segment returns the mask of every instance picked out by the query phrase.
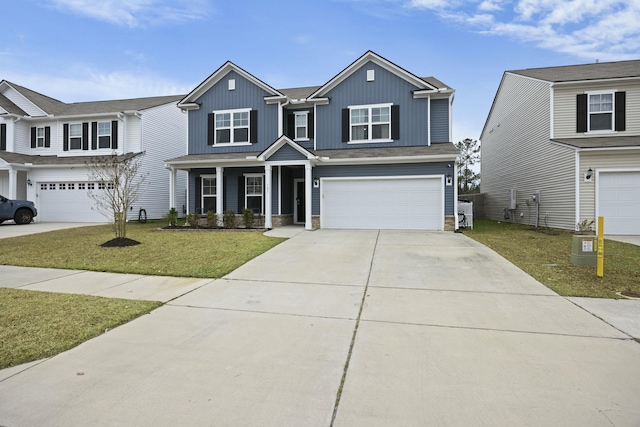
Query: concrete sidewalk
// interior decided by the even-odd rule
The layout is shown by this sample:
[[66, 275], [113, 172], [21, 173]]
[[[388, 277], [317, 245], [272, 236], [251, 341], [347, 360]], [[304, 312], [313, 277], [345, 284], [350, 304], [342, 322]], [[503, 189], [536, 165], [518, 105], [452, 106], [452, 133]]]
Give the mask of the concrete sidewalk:
[[[0, 376], [0, 425], [106, 426], [111, 425], [161, 426], [168, 425], [352, 426], [428, 425], [633, 426], [640, 424], [640, 346], [627, 333], [604, 322], [570, 300], [557, 295], [490, 250], [460, 234], [390, 231], [319, 230], [311, 232], [289, 229], [296, 235], [219, 280], [185, 285], [187, 292], [151, 313], [55, 357]], [[137, 280], [95, 287], [98, 293], [135, 286]], [[26, 286], [44, 286], [45, 271], [40, 279]], [[72, 281], [77, 273], [54, 278]]]

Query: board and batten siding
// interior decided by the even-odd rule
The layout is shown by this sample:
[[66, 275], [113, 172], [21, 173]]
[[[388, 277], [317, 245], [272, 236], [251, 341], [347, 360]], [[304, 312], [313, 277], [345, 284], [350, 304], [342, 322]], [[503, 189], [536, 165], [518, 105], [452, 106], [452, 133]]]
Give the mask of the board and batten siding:
[[576, 95], [590, 91], [613, 90], [626, 92], [626, 131], [615, 132], [615, 136], [636, 135], [640, 135], [640, 120], [636, 120], [640, 115], [640, 84], [636, 81], [613, 81], [611, 82], [585, 83], [578, 85], [559, 85], [554, 87], [554, 97], [553, 101], [554, 109], [554, 138], [590, 137], [588, 136], [599, 137], [606, 136], [601, 133], [576, 133], [576, 126], [577, 116], [576, 109]]
[[[382, 177], [405, 176], [446, 176], [446, 174], [453, 174], [453, 169], [447, 166], [452, 162], [438, 162], [434, 163], [422, 163], [373, 165], [361, 165], [339, 166], [332, 165], [326, 166], [317, 166], [313, 168], [313, 176], [317, 178], [342, 177]], [[454, 195], [454, 188], [452, 184], [451, 186], [445, 186], [445, 215], [448, 216], [454, 215], [453, 199]], [[312, 215], [320, 215], [320, 188], [312, 188]], [[357, 211], [353, 213], [357, 216]]]
[[[367, 62], [325, 95], [330, 99], [329, 105], [317, 105], [315, 122], [316, 150], [333, 149], [372, 148], [379, 147], [428, 145], [429, 109], [429, 99], [413, 99], [413, 92], [419, 88], [387, 70], [372, 62]], [[400, 139], [387, 143], [365, 143], [349, 144], [342, 141], [342, 110], [350, 106], [380, 104], [387, 103], [400, 106]], [[367, 70], [375, 70], [375, 81], [367, 81]], [[443, 138], [440, 129], [438, 139]]]
[[[140, 172], [146, 175], [146, 182], [142, 196], [133, 206], [132, 214], [137, 218], [138, 210], [143, 207], [146, 211], [148, 218], [162, 218], [169, 210], [169, 188], [170, 172], [163, 167], [165, 160], [185, 155], [186, 139], [187, 116], [178, 109], [173, 102], [141, 111], [142, 122], [141, 129], [142, 148], [145, 152], [142, 163]], [[176, 207], [180, 213], [186, 202], [186, 194], [187, 171], [178, 171], [176, 175]]]
[[[596, 210], [596, 188], [598, 184], [596, 178], [596, 171], [599, 169], [640, 169], [640, 150], [611, 150], [609, 151], [585, 151], [580, 154], [580, 172], [579, 176], [580, 186], [580, 221], [585, 220], [595, 220]], [[591, 182], [584, 182], [584, 175], [590, 167], [594, 171]]]
[[550, 143], [550, 88], [548, 83], [533, 79], [505, 73], [490, 116], [482, 136], [481, 191], [486, 193], [486, 212], [489, 219], [504, 220], [504, 211], [508, 206], [510, 188], [517, 191], [517, 208], [512, 214], [510, 221], [535, 225], [535, 205], [526, 203], [537, 190], [541, 193], [539, 225], [557, 228], [573, 229], [575, 217], [575, 157], [574, 150]]
[[[272, 95], [234, 71], [230, 71], [205, 93], [196, 100], [200, 105], [200, 109], [188, 111], [189, 121], [189, 141], [188, 154], [224, 153], [233, 152], [261, 152], [274, 142], [278, 136], [278, 104], [265, 104], [264, 96]], [[208, 114], [214, 111], [249, 108], [258, 111], [258, 142], [254, 144], [219, 147], [208, 145]], [[229, 90], [227, 82], [231, 79], [235, 79], [235, 90]]]
[[431, 128], [431, 143], [442, 143], [451, 142], [449, 132], [450, 127], [449, 118], [449, 99], [431, 99], [431, 106], [430, 118]]

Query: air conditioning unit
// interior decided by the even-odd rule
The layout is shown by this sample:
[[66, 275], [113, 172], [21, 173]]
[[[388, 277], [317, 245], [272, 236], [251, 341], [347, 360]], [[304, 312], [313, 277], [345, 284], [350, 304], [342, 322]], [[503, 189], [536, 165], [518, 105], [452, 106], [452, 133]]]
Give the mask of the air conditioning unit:
[[515, 189], [510, 189], [509, 192], [509, 200], [508, 209], [511, 210], [515, 210], [517, 207], [517, 190]]

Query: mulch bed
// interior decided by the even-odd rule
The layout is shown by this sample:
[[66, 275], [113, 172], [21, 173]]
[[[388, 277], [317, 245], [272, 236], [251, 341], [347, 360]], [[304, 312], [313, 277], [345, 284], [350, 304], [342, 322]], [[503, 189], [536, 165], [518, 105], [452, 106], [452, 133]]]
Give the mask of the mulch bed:
[[244, 228], [234, 228], [230, 229], [222, 228], [195, 227], [187, 226], [178, 226], [176, 227], [167, 226], [159, 228], [155, 230], [164, 231], [194, 231], [217, 232], [265, 232], [269, 230], [265, 228], [252, 228], [248, 229]]
[[138, 245], [141, 243], [137, 241], [127, 238], [116, 238], [99, 245], [102, 247], [126, 247]]

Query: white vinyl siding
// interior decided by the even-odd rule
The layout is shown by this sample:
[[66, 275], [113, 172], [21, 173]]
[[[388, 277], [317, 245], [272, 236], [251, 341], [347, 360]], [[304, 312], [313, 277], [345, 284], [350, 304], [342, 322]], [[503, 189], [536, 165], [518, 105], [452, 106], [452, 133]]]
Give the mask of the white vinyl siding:
[[599, 83], [568, 85], [556, 85], [554, 88], [554, 98], [553, 102], [554, 114], [554, 138], [558, 138], [587, 137], [592, 136], [597, 137], [603, 134], [576, 133], [576, 96], [583, 93], [601, 91], [611, 91], [626, 92], [626, 131], [615, 132], [617, 136], [629, 135], [640, 135], [640, 120], [636, 120], [640, 115], [640, 84], [636, 81], [632, 82], [628, 81], [615, 81], [608, 83], [597, 82]]
[[322, 178], [321, 187], [321, 228], [374, 229], [413, 229], [442, 230], [444, 226], [444, 186], [442, 177], [410, 177]]
[[504, 220], [504, 211], [508, 206], [510, 188], [517, 190], [517, 208], [510, 220], [522, 223], [535, 224], [535, 207], [527, 205], [526, 201], [538, 190], [541, 194], [539, 225], [551, 227], [573, 229], [575, 218], [575, 157], [574, 150], [551, 143], [549, 138], [550, 128], [550, 88], [548, 83], [507, 73], [503, 80], [490, 117], [482, 136], [481, 191], [487, 194], [485, 207], [489, 219]]
[[46, 114], [23, 96], [12, 88], [10, 88], [3, 92], [3, 96], [4, 95], [17, 106], [25, 112], [30, 116], [35, 117], [41, 116], [45, 116]]

